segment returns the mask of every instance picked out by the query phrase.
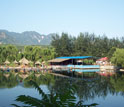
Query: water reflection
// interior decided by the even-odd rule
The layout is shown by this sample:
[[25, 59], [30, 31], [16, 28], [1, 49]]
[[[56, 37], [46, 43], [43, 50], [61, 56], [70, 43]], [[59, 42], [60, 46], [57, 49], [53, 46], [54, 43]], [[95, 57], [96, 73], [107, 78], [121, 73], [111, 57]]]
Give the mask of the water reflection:
[[18, 85], [18, 81], [17, 76], [15, 73], [4, 73], [0, 72], [0, 88], [12, 88]]
[[83, 99], [83, 101], [87, 101], [88, 100], [93, 99], [96, 97], [101, 97], [105, 98], [108, 94], [114, 95], [118, 95], [124, 96], [124, 75], [122, 74], [117, 74], [112, 76], [106, 77], [101, 76], [95, 73], [87, 73], [83, 74], [83, 78], [64, 78], [56, 76], [51, 75], [46, 73], [47, 74], [39, 73], [32, 72], [24, 74], [25, 73], [20, 73], [8, 72], [6, 73], [0, 72], [0, 88], [11, 88], [15, 87], [19, 85], [25, 88], [32, 88], [32, 86], [29, 81], [32, 80], [36, 82], [39, 86], [42, 85], [47, 85], [48, 88], [50, 92], [56, 93], [60, 93], [63, 94], [66, 89], [71, 86], [74, 86], [76, 90], [75, 89], [75, 94], [79, 99]]

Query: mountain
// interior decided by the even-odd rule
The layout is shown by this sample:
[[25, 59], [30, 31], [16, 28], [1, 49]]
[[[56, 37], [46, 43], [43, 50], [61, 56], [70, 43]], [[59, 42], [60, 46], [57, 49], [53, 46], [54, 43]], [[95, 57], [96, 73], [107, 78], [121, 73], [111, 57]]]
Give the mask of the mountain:
[[33, 31], [26, 31], [21, 33], [11, 32], [10, 32], [6, 30], [0, 30], [0, 44], [8, 44], [23, 45], [50, 45], [52, 39], [52, 35], [56, 35], [53, 33], [47, 35], [43, 35], [42, 33], [42, 35], [37, 32]]

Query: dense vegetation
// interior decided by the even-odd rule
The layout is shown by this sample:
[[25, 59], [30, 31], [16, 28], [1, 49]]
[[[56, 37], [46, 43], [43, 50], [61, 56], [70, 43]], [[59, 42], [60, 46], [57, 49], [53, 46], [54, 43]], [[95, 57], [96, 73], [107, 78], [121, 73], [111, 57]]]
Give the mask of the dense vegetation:
[[72, 37], [70, 36], [66, 33], [62, 33], [62, 35], [61, 36], [57, 34], [54, 37], [53, 35], [53, 40], [51, 44], [55, 49], [56, 52], [58, 56], [70, 56], [74, 55], [77, 56], [75, 55], [88, 56], [94, 56], [101, 57], [110, 56], [112, 55], [114, 51], [113, 51], [114, 49], [112, 48], [124, 48], [124, 38], [121, 38], [121, 40], [117, 39], [119, 38], [114, 38], [110, 39], [105, 36], [97, 36], [94, 34], [84, 33], [80, 33], [78, 37]]
[[113, 55], [111, 59], [112, 63], [116, 64], [117, 66], [122, 67], [124, 68], [124, 49], [122, 49], [116, 48], [116, 50]]
[[30, 61], [36, 62], [37, 60], [44, 61], [51, 59], [55, 57], [55, 52], [53, 48], [51, 47], [34, 46], [27, 46], [21, 47], [17, 47], [13, 45], [1, 45], [0, 48], [0, 64], [2, 64], [6, 61], [4, 60], [10, 60], [8, 61], [13, 62], [15, 60], [19, 61], [20, 59], [24, 57], [28, 59]]

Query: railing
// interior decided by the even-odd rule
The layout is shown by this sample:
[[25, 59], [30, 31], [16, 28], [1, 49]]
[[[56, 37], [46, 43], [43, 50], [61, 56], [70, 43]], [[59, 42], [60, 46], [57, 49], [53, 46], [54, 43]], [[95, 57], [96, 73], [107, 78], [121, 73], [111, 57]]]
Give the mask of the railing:
[[101, 70], [99, 69], [72, 69], [72, 71], [79, 72], [99, 72]]
[[85, 69], [97, 69], [95, 68], [99, 69], [100, 67], [100, 65], [67, 65], [68, 68], [72, 68]]

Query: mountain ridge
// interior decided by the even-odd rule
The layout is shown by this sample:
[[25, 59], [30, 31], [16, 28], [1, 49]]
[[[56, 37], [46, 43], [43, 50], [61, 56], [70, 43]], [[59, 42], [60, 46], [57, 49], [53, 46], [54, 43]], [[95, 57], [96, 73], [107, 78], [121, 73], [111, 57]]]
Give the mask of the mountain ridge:
[[56, 34], [55, 33], [51, 33], [47, 35], [38, 33], [39, 32], [33, 31], [25, 31], [21, 33], [13, 32], [11, 32], [7, 30], [0, 29], [0, 44], [8, 44], [23, 45], [50, 45], [50, 44], [52, 40], [52, 36]]

